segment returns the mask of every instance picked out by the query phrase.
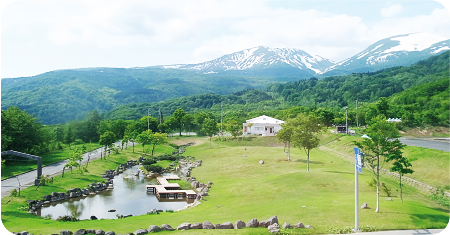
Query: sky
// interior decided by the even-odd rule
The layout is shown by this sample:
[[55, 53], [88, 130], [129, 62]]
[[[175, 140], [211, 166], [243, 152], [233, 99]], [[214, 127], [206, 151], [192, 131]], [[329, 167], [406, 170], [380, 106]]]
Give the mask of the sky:
[[426, 32], [446, 38], [450, 38], [450, 22], [448, 2], [406, 0], [402, 1], [361, 1], [249, 0], [112, 0], [2, 0], [1, 11], [0, 77], [5, 78], [32, 76], [54, 70], [91, 67], [119, 67], [123, 68], [178, 64], [200, 63], [242, 50], [262, 45], [274, 48], [294, 48], [301, 49], [312, 55], [317, 55], [339, 62], [356, 54], [379, 40], [396, 35], [419, 32]]

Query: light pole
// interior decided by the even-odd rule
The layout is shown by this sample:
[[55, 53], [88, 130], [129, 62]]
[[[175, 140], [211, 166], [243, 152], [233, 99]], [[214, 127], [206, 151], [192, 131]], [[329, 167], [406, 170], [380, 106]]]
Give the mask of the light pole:
[[346, 112], [346, 134], [348, 134], [348, 127], [347, 114], [348, 107], [344, 107], [344, 108]]

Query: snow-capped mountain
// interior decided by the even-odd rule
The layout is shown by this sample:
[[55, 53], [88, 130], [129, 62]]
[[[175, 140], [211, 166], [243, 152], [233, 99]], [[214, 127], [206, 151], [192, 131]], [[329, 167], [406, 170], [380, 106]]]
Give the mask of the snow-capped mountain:
[[336, 63], [320, 56], [312, 56], [303, 50], [286, 48], [271, 48], [264, 46], [259, 46], [223, 56], [217, 59], [197, 64], [185, 64], [162, 66], [165, 68], [171, 68], [197, 70], [206, 73], [211, 73], [232, 72], [243, 71], [246, 73], [257, 73], [257, 71], [264, 71], [266, 74], [269, 70], [281, 72], [281, 70], [288, 71], [291, 73], [298, 73], [312, 75], [320, 73]]
[[381, 40], [373, 44], [366, 49], [352, 57], [337, 63], [324, 71], [325, 75], [335, 75], [344, 73], [376, 71], [385, 68], [396, 66], [406, 66], [444, 51], [450, 49], [450, 40], [434, 35], [427, 33], [411, 33], [413, 34], [398, 35]]

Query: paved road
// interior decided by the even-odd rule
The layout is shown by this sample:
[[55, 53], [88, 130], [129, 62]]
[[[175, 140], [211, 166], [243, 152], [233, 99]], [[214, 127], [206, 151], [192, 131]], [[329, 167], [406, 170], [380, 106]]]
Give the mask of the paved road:
[[420, 147], [434, 149], [443, 151], [448, 152], [450, 152], [450, 142], [444, 141], [434, 141], [430, 140], [414, 139], [408, 139], [401, 137], [403, 138], [399, 138], [399, 139], [403, 144], [411, 146], [415, 146]]
[[375, 232], [363, 233], [352, 233], [352, 235], [427, 235], [436, 234], [445, 235], [450, 234], [450, 230], [446, 229], [418, 229], [416, 230], [404, 230], [384, 231]]
[[[37, 176], [37, 169], [29, 172], [7, 179], [1, 181], [1, 198], [8, 196], [10, 191], [15, 188], [17, 189], [19, 185], [20, 180], [21, 189], [34, 185], [34, 181]], [[42, 168], [42, 175], [48, 175], [53, 176], [58, 175], [62, 173], [63, 166], [67, 164], [69, 160], [64, 160], [59, 162], [46, 166]], [[100, 148], [84, 154], [83, 153], [83, 158], [82, 165], [86, 164], [88, 160], [91, 161], [97, 159], [99, 159], [104, 148]], [[120, 145], [120, 141], [115, 143], [116, 146]]]

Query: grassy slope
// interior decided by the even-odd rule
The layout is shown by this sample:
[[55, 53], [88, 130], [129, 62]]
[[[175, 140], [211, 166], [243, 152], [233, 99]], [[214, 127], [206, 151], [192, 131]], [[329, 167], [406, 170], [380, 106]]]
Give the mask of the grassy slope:
[[[213, 149], [206, 143], [188, 148], [185, 154], [204, 160], [202, 166], [195, 168], [192, 173], [200, 182], [212, 181], [214, 184], [206, 198], [201, 204], [191, 209], [173, 213], [163, 213], [159, 215], [146, 215], [117, 220], [84, 221], [67, 223], [39, 219], [15, 209], [19, 206], [15, 197], [9, 206], [5, 204], [9, 197], [2, 199], [2, 222], [11, 231], [28, 231], [35, 234], [44, 234], [57, 233], [64, 229], [75, 231], [81, 228], [101, 229], [118, 233], [132, 232], [140, 228], [167, 223], [175, 227], [184, 222], [195, 223], [207, 220], [213, 223], [234, 222], [239, 219], [248, 222], [252, 217], [261, 220], [277, 215], [281, 225], [286, 221], [292, 224], [301, 222], [315, 226], [312, 230], [296, 230], [300, 233], [325, 233], [328, 227], [339, 228], [354, 225], [354, 168], [350, 162], [332, 153], [318, 149], [313, 150], [311, 154], [310, 172], [306, 172], [305, 153], [297, 149], [292, 149], [292, 161], [288, 162], [282, 147], [240, 146], [232, 146], [234, 143], [227, 143], [228, 147], [220, 142], [213, 142]], [[448, 209], [437, 204], [410, 186], [405, 186], [403, 203], [394, 194], [393, 201], [384, 201], [385, 196], [381, 192], [380, 213], [374, 213], [376, 202], [376, 194], [365, 182], [372, 176], [365, 170], [360, 176], [360, 203], [367, 202], [372, 209], [360, 211], [360, 227], [368, 225], [381, 230], [392, 229], [444, 228], [449, 220]], [[267, 232], [265, 228], [251, 229], [214, 231], [218, 234], [259, 234]], [[132, 154], [129, 149], [125, 156], [111, 155], [111, 166], [129, 158], [137, 159], [140, 154]], [[88, 169], [103, 171], [106, 160], [95, 164], [100, 164]], [[397, 184], [394, 180], [381, 179], [394, 189]], [[188, 234], [206, 233], [200, 230], [192, 230], [182, 232]], [[258, 164], [258, 160], [264, 160], [266, 164]], [[90, 183], [89, 179], [83, 185]], [[27, 191], [33, 191], [32, 187]]]
[[[4, 166], [1, 171], [1, 180], [20, 174], [33, 170], [37, 169], [36, 161], [31, 160], [26, 162], [16, 163], [7, 164], [5, 168]], [[42, 161], [43, 167], [69, 158], [71, 153], [77, 148], [80, 148], [84, 145], [80, 144], [81, 145], [72, 145], [70, 150], [68, 146], [62, 151], [57, 151], [39, 156], [42, 157]], [[88, 149], [90, 148], [95, 149], [103, 146], [97, 143], [92, 143], [90, 147], [88, 146], [91, 144], [84, 144]]]

